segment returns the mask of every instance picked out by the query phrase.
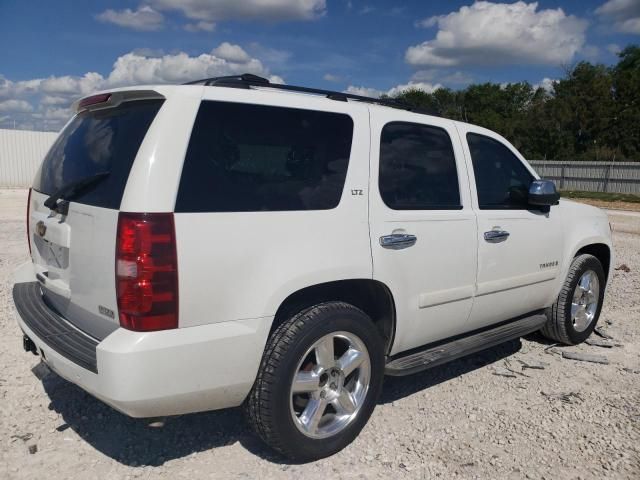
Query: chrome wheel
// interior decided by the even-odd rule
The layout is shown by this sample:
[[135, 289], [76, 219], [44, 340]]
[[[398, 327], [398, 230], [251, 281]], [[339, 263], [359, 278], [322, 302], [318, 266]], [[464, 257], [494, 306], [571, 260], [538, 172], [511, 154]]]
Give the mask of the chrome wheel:
[[573, 326], [576, 332], [582, 332], [587, 329], [595, 317], [598, 306], [600, 288], [599, 281], [597, 274], [591, 270], [587, 270], [581, 277], [574, 291], [571, 306], [571, 317]]
[[356, 418], [367, 396], [371, 375], [371, 363], [367, 349], [361, 339], [353, 333], [342, 331], [323, 336], [309, 348], [299, 363], [293, 378], [290, 393], [290, 410], [295, 424], [302, 433], [311, 438], [325, 438], [339, 433]]

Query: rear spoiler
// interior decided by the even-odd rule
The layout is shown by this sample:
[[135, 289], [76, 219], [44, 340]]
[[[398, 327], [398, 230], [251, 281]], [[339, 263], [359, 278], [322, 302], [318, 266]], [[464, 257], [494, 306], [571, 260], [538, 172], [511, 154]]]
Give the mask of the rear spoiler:
[[130, 101], [141, 100], [158, 99], [165, 100], [164, 96], [157, 92], [152, 90], [128, 90], [126, 91], [120, 91], [109, 93], [103, 93], [81, 98], [72, 104], [72, 109], [77, 113], [89, 110], [97, 110], [116, 107], [125, 102]]

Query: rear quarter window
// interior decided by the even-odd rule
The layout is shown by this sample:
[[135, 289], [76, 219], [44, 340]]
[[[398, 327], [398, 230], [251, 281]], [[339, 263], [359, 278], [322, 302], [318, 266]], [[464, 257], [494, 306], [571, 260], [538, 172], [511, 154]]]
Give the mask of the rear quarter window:
[[322, 210], [336, 208], [342, 195], [350, 155], [353, 132], [353, 120], [346, 114], [279, 107], [224, 102], [204, 101], [200, 107], [193, 130], [184, 164], [176, 205], [175, 212], [233, 212], [266, 211]]
[[46, 156], [34, 179], [33, 188], [43, 194], [51, 195], [61, 188], [75, 181], [104, 172], [110, 173], [105, 179], [74, 196], [72, 201], [104, 208], [119, 209], [126, 184], [132, 165], [141, 144], [151, 124], [162, 104], [163, 100], [139, 100], [124, 103], [117, 107], [100, 110], [80, 112], [64, 129]]

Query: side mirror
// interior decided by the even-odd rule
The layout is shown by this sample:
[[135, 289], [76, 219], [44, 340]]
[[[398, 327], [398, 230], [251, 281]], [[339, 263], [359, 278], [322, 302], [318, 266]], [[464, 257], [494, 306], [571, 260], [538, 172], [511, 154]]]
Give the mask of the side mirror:
[[558, 204], [560, 196], [556, 189], [554, 182], [550, 180], [534, 180], [530, 186], [528, 196], [528, 202], [530, 205], [541, 206], [549, 206]]

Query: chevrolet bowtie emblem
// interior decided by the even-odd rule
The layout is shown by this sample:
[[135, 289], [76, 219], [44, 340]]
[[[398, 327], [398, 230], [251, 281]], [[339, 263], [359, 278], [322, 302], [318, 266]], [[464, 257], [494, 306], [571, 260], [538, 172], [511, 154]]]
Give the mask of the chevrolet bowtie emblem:
[[42, 221], [38, 221], [36, 225], [36, 231], [39, 236], [44, 237], [46, 233], [47, 228], [44, 222]]

